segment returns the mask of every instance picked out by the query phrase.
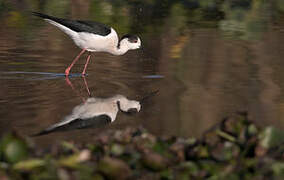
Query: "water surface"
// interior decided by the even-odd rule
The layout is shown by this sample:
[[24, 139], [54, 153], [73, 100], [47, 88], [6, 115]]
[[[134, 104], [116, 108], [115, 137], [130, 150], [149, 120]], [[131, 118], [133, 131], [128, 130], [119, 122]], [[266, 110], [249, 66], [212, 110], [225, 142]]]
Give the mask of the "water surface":
[[100, 129], [77, 130], [46, 135], [36, 139], [38, 144], [47, 145], [61, 140], [88, 141], [106, 129], [120, 129], [126, 126], [141, 126], [153, 133], [161, 135], [198, 136], [206, 129], [222, 118], [236, 111], [248, 111], [249, 117], [261, 125], [271, 124], [283, 128], [284, 124], [284, 70], [284, 26], [283, 3], [276, 7], [268, 3], [253, 1], [249, 4], [234, 4], [229, 2], [220, 5], [200, 4], [194, 1], [126, 1], [72, 1], [64, 0], [59, 3], [55, 1], [42, 1], [38, 4], [27, 1], [16, 2], [4, 1], [0, 10], [1, 25], [0, 32], [0, 132], [15, 130], [24, 135], [32, 134], [61, 120], [72, 111], [75, 106], [82, 103], [82, 99], [88, 97], [84, 80], [79, 74], [82, 70], [87, 56], [83, 55], [72, 70], [73, 75], [70, 79], [74, 89], [67, 83], [62, 73], [80, 51], [65, 34], [40, 19], [33, 17], [27, 12], [33, 10], [67, 18], [94, 20], [109, 24], [117, 30], [119, 34], [132, 33], [138, 34], [142, 40], [143, 49], [129, 52], [123, 56], [114, 56], [103, 53], [93, 54], [87, 72], [86, 80], [92, 96], [105, 97], [121, 94], [131, 99], [137, 99], [158, 89], [160, 93], [149, 99], [138, 115], [130, 116], [119, 114], [116, 121], [108, 126]]

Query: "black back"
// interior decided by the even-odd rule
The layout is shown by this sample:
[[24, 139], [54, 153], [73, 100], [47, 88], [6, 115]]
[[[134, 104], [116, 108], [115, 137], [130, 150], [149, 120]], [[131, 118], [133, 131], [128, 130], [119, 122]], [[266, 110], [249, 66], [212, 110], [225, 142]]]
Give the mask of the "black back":
[[69, 123], [53, 128], [50, 129], [48, 128], [40, 132], [33, 135], [31, 136], [38, 136], [48, 134], [54, 132], [65, 131], [77, 129], [96, 128], [104, 127], [105, 126], [110, 123], [111, 123], [111, 119], [108, 115], [102, 114], [104, 115], [101, 115], [86, 119], [77, 119], [73, 120]]
[[54, 17], [44, 14], [36, 12], [32, 12], [33, 15], [46, 19], [49, 19], [65, 26], [69, 28], [74, 31], [79, 32], [85, 32], [97, 34], [103, 36], [105, 36], [111, 33], [111, 28], [101, 23], [92, 21], [71, 20]]

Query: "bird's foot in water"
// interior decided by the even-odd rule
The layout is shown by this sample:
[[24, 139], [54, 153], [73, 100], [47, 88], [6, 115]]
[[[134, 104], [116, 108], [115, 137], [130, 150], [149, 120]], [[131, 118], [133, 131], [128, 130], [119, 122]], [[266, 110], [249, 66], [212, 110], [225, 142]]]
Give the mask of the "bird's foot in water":
[[68, 77], [70, 72], [70, 68], [67, 68], [65, 71], [65, 76], [67, 76]]
[[86, 77], [87, 75], [85, 68], [81, 74], [82, 77]]

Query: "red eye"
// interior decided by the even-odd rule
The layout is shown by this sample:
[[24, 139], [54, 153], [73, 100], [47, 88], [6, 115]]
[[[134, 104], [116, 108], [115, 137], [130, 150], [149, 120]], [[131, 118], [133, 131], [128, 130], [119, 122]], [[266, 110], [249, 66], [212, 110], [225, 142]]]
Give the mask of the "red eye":
[[137, 40], [133, 40], [133, 43], [137, 43], [138, 41]]

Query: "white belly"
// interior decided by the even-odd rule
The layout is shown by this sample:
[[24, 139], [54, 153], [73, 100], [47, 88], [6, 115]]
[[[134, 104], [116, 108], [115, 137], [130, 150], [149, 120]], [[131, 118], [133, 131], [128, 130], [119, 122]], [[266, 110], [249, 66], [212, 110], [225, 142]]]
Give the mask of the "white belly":
[[111, 28], [111, 32], [109, 35], [105, 36], [96, 35], [91, 33], [81, 32], [77, 33], [77, 36], [72, 37], [76, 45], [83, 49], [94, 52], [94, 51], [99, 52], [109, 52], [115, 48], [117, 46], [118, 42], [118, 38], [116, 32], [112, 29]]

